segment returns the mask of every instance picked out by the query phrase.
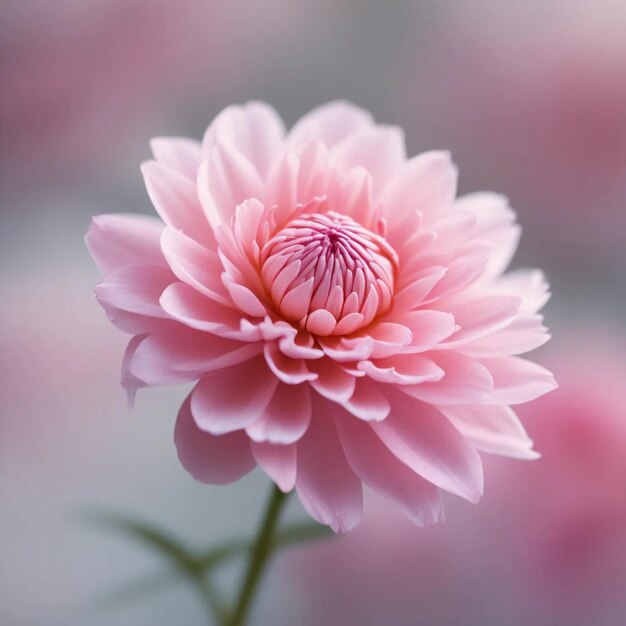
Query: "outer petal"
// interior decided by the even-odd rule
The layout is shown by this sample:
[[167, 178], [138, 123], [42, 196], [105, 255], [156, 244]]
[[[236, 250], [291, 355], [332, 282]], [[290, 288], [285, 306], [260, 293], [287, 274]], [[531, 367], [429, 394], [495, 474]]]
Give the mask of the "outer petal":
[[130, 364], [138, 348], [148, 335], [135, 335], [129, 342], [126, 347], [122, 363], [121, 374], [121, 384], [127, 395], [128, 406], [132, 408], [134, 404], [136, 393], [139, 389], [146, 386], [145, 382], [130, 372]]
[[276, 444], [290, 444], [300, 439], [305, 432], [311, 420], [311, 393], [308, 385], [291, 385], [279, 384], [272, 398], [259, 419], [247, 427], [247, 433], [255, 441], [265, 441]]
[[422, 302], [429, 294], [438, 282], [446, 275], [447, 271], [446, 267], [437, 266], [433, 266], [406, 277], [405, 285], [399, 286], [394, 297], [394, 312], [398, 312], [411, 311], [417, 309]]
[[114, 319], [116, 311], [124, 311], [148, 317], [163, 318], [170, 318], [158, 302], [162, 293], [172, 281], [173, 276], [169, 269], [158, 266], [138, 266], [128, 265], [108, 274], [95, 290], [97, 300]]
[[394, 246], [407, 237], [403, 230], [406, 220], [419, 212], [424, 216], [435, 216], [451, 205], [454, 200], [456, 192], [457, 170], [451, 161], [449, 152], [426, 152], [411, 159], [398, 169], [386, 188], [381, 199], [385, 217], [389, 225], [389, 235]]
[[521, 302], [520, 298], [512, 296], [481, 296], [473, 298], [460, 298], [455, 302], [437, 305], [454, 312], [454, 319], [460, 329], [450, 336], [440, 347], [451, 348], [462, 346], [470, 342], [492, 334], [510, 325], [519, 313]]
[[242, 154], [253, 166], [260, 177], [265, 178], [273, 164], [282, 153], [285, 130], [282, 120], [273, 108], [263, 102], [249, 102], [242, 106], [230, 106], [223, 110], [214, 120], [206, 131], [203, 141], [203, 149], [206, 156], [210, 156], [212, 150], [216, 144], [222, 144]]
[[442, 341], [452, 335], [457, 328], [455, 317], [449, 313], [435, 310], [422, 309], [398, 316], [397, 321], [408, 328], [412, 334], [412, 339], [410, 343], [404, 347], [403, 352], [423, 352], [438, 345]]
[[372, 173], [362, 167], [354, 167], [344, 174], [336, 173], [330, 181], [327, 192], [328, 202], [328, 210], [333, 211], [350, 217], [362, 225], [372, 230], [377, 229], [377, 220], [375, 219], [376, 207], [372, 198], [372, 190], [373, 186]]
[[200, 142], [182, 137], [158, 137], [151, 140], [150, 144], [155, 160], [171, 168], [189, 179], [195, 183], [198, 168], [202, 160], [202, 154]]
[[481, 359], [481, 363], [489, 370], [494, 381], [493, 391], [484, 402], [488, 404], [503, 405], [510, 404], [518, 404], [530, 401], [554, 389], [558, 386], [551, 372], [537, 364], [518, 357], [509, 356], [486, 359]]
[[213, 372], [202, 378], [193, 391], [191, 397], [191, 406], [195, 421], [202, 430], [218, 435], [244, 428], [260, 418], [274, 395], [278, 382], [265, 365], [261, 358], [256, 358], [231, 367]]
[[313, 142], [322, 142], [327, 148], [331, 148], [347, 137], [373, 126], [374, 122], [370, 113], [348, 102], [342, 101], [336, 101], [315, 108], [297, 122], [289, 133], [287, 140], [288, 146], [293, 149], [299, 149]]
[[207, 159], [201, 165], [198, 172], [197, 193], [208, 221], [214, 229], [221, 224], [229, 226], [237, 206], [252, 198], [261, 198], [263, 194], [263, 182], [255, 168], [245, 156], [227, 144], [217, 144], [212, 149]]
[[296, 489], [304, 507], [316, 521], [328, 525], [336, 532], [343, 532], [353, 529], [360, 520], [362, 512], [362, 487], [360, 479], [356, 476], [347, 461], [338, 436], [335, 424], [325, 403], [321, 402], [314, 410], [315, 415], [305, 435], [297, 444], [298, 466], [296, 484]]
[[332, 161], [340, 168], [345, 171], [358, 167], [362, 167], [372, 175], [373, 193], [376, 198], [392, 176], [402, 165], [406, 158], [403, 131], [398, 127], [376, 126], [350, 136], [335, 146], [331, 152]]
[[516, 251], [521, 233], [521, 228], [515, 223], [516, 217], [515, 212], [510, 208], [507, 198], [499, 194], [484, 192], [470, 194], [459, 198], [454, 207], [460, 210], [472, 212], [478, 218], [478, 226], [476, 236], [493, 244], [493, 250], [485, 270], [485, 274], [490, 277], [499, 276], [507, 267]]
[[166, 224], [180, 230], [197, 241], [211, 248], [215, 247], [214, 238], [199, 201], [195, 184], [190, 179], [164, 164], [153, 161], [149, 161], [142, 164], [142, 171], [149, 196], [156, 210]]
[[475, 405], [466, 407], [441, 407], [441, 411], [452, 423], [467, 440], [479, 450], [490, 453], [505, 455], [511, 457], [525, 459], [536, 459], [540, 455], [532, 450], [533, 443], [526, 433], [520, 421], [510, 407]]
[[263, 442], [259, 442], [251, 441], [251, 447], [252, 453], [257, 463], [279, 487], [285, 493], [291, 491], [295, 486], [297, 467], [297, 447], [295, 444], [285, 445], [279, 445]]
[[[440, 298], [448, 298], [468, 288], [480, 278], [484, 272], [492, 250], [490, 245], [478, 240], [467, 244], [449, 264], [445, 276], [441, 278], [429, 293], [423, 304], [435, 301]], [[441, 263], [439, 258], [436, 263]]]
[[105, 274], [109, 273], [128, 265], [150, 265], [166, 267], [166, 263], [160, 248], [160, 236], [164, 226], [162, 222], [155, 218], [143, 216], [119, 215], [101, 215], [93, 218], [85, 239], [87, 246], [99, 269]]
[[164, 311], [180, 322], [192, 328], [225, 336], [236, 337], [241, 335], [240, 329], [241, 313], [235, 309], [224, 306], [204, 296], [185, 283], [177, 282], [170, 285], [163, 293], [159, 302]]
[[463, 347], [463, 353], [477, 357], [489, 357], [521, 354], [532, 350], [544, 344], [551, 337], [542, 322], [542, 316], [537, 314], [527, 314], [520, 316], [504, 329], [491, 335], [471, 342]]
[[206, 296], [226, 305], [231, 305], [232, 303], [225, 289], [220, 277], [224, 270], [223, 266], [217, 254], [201, 245], [180, 231], [167, 226], [161, 236], [161, 248], [173, 273], [181, 280], [194, 288]]
[[332, 169], [329, 165], [329, 157], [326, 145], [321, 140], [317, 140], [312, 143], [307, 144], [299, 154], [300, 167], [299, 168], [297, 186], [297, 197], [299, 202], [304, 205], [316, 198], [323, 196], [326, 192], [329, 180], [332, 175]]
[[201, 430], [197, 426], [192, 416], [191, 409], [191, 396], [188, 396], [181, 407], [178, 416], [175, 428], [174, 437], [179, 459], [184, 468], [196, 479], [209, 484], [225, 485], [234, 482], [252, 470], [256, 464], [252, 455], [248, 438], [242, 430], [220, 436], [215, 436]]
[[440, 496], [437, 487], [419, 476], [392, 454], [367, 424], [353, 418], [337, 407], [335, 411], [335, 418], [342, 445], [349, 463], [357, 475], [371, 488], [398, 504], [409, 518], [415, 523], [421, 526], [437, 523], [443, 519]]
[[447, 405], [463, 405], [484, 401], [492, 391], [494, 383], [489, 371], [484, 365], [466, 356], [453, 352], [430, 352], [426, 356], [445, 372], [443, 378], [436, 382], [428, 382], [411, 386], [403, 386], [402, 391], [422, 401], [434, 404]]
[[538, 312], [550, 298], [549, 286], [542, 271], [537, 269], [521, 269], [508, 273], [490, 286], [490, 290], [504, 294], [512, 294], [522, 298], [521, 313], [526, 313], [530, 314]]
[[386, 420], [370, 424], [372, 428], [383, 442], [396, 457], [425, 479], [441, 488], [474, 502], [479, 501], [483, 488], [482, 464], [477, 453], [451, 424], [430, 405], [397, 397], [392, 404], [392, 412]]
[[300, 170], [300, 161], [293, 153], [287, 152], [280, 161], [272, 170], [270, 174], [264, 198], [264, 204], [269, 207], [273, 207], [272, 216], [277, 229], [283, 227], [297, 209], [298, 201], [298, 181]]
[[262, 343], [245, 343], [224, 338], [192, 329], [179, 324], [163, 332], [155, 332], [141, 342], [130, 359], [128, 367], [130, 373], [149, 385], [165, 385], [196, 380], [208, 372], [228, 367], [255, 357], [262, 351]]

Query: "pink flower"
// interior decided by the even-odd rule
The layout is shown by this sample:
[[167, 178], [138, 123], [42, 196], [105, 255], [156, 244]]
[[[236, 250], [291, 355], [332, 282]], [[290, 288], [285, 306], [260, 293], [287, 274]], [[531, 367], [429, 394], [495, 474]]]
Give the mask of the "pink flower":
[[532, 444], [510, 406], [536, 398], [556, 386], [549, 371], [517, 356], [542, 344], [548, 337], [538, 311], [547, 299], [547, 285], [537, 269], [501, 276], [515, 250], [520, 231], [504, 197], [484, 192], [456, 199], [456, 170], [446, 152], [429, 152], [407, 160], [401, 130], [375, 124], [368, 113], [341, 101], [323, 106], [303, 117], [288, 134], [272, 108], [260, 103], [227, 108], [210, 124], [201, 145], [187, 139], [159, 138], [152, 143], [155, 160], [142, 165], [148, 193], [162, 220], [127, 216], [97, 216], [87, 236], [88, 247], [105, 276], [95, 293], [114, 325], [133, 335], [123, 361], [123, 382], [131, 396], [138, 387], [198, 381], [179, 412], [174, 436], [181, 463], [197, 480], [227, 485], [260, 465], [284, 492], [294, 488], [312, 517], [340, 532], [355, 527], [362, 515], [362, 482], [393, 500], [418, 524], [431, 524], [442, 518], [439, 488], [477, 502], [484, 486], [479, 450], [533, 459]]

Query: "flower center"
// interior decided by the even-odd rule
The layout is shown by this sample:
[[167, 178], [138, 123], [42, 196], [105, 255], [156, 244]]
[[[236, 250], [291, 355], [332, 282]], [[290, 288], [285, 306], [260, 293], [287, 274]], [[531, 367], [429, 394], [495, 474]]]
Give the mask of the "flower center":
[[261, 273], [263, 281], [277, 309], [285, 319], [296, 323], [313, 334], [324, 336], [348, 334], [368, 324], [377, 316], [387, 311], [391, 307], [398, 256], [383, 237], [366, 229], [349, 217], [330, 212], [323, 214], [303, 214], [289, 223], [265, 244], [261, 253]]

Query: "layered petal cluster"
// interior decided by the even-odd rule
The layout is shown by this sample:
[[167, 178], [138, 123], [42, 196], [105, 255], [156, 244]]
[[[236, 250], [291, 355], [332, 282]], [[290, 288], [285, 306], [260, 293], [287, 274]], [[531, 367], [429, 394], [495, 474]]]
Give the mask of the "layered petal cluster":
[[275, 110], [259, 102], [227, 108], [211, 123], [201, 143], [181, 138], [153, 139], [154, 159], [142, 165], [147, 191], [160, 219], [106, 214], [95, 218], [87, 236], [88, 247], [105, 276], [95, 293], [113, 323], [132, 335], [123, 362], [122, 380], [131, 397], [139, 387], [198, 381], [179, 411], [174, 437], [181, 463], [196, 479], [213, 484], [229, 484], [259, 465], [284, 492], [294, 489], [313, 518], [337, 531], [352, 529], [361, 518], [363, 482], [394, 501], [418, 524], [431, 524], [441, 519], [440, 488], [476, 502], [484, 489], [480, 451], [534, 459], [531, 442], [510, 406], [531, 400], [556, 386], [550, 372], [519, 356], [549, 339], [538, 312], [549, 296], [546, 282], [538, 269], [504, 274], [521, 234], [505, 198], [488, 192], [456, 198], [456, 169], [445, 152], [428, 152], [408, 160], [399, 128], [377, 125], [366, 111], [339, 101], [311, 111], [287, 133]]

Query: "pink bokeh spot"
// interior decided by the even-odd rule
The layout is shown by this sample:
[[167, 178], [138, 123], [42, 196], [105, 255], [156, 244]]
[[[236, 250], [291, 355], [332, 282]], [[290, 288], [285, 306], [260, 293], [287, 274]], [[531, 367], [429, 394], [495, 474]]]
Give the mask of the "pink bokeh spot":
[[348, 103], [336, 102], [314, 109], [287, 132], [276, 111], [261, 102], [226, 108], [209, 127], [201, 144], [178, 138], [161, 138], [153, 142], [154, 158], [141, 168], [150, 197], [161, 220], [106, 215], [95, 218], [86, 238], [90, 251], [105, 276], [95, 293], [112, 323], [133, 336], [124, 360], [124, 381], [131, 394], [139, 387], [197, 381], [178, 416], [175, 439], [181, 464], [197, 479], [218, 485], [233, 482], [259, 464], [284, 492], [295, 488], [310, 516], [338, 532], [353, 529], [361, 518], [363, 482], [398, 504], [419, 525], [441, 520], [440, 488], [475, 502], [482, 495], [483, 477], [479, 451], [533, 459], [532, 443], [510, 406], [534, 399], [556, 387], [551, 372], [519, 356], [549, 339], [538, 312], [548, 298], [548, 286], [539, 270], [522, 270], [503, 276], [520, 238], [515, 216], [504, 197], [486, 192], [456, 199], [456, 169], [446, 152], [429, 152], [407, 159], [401, 130], [376, 124], [368, 113]]

